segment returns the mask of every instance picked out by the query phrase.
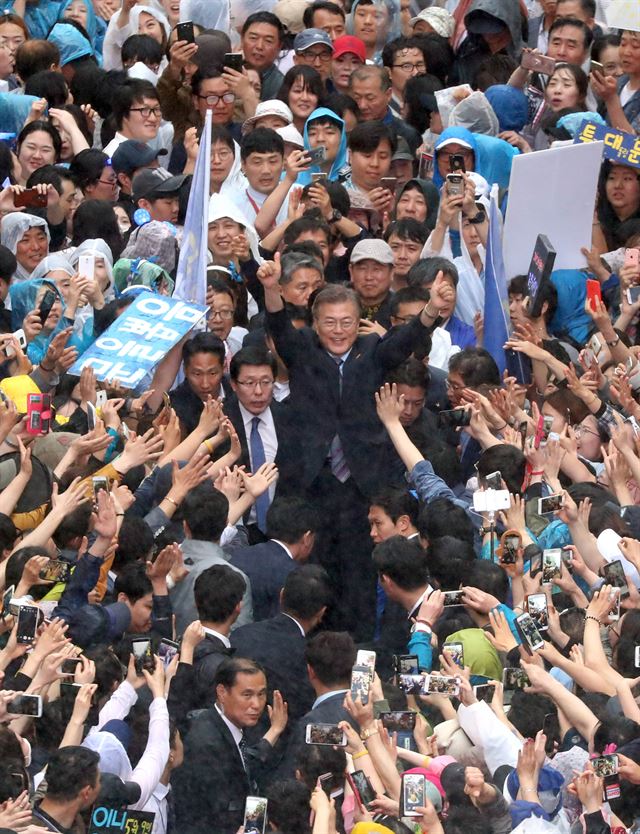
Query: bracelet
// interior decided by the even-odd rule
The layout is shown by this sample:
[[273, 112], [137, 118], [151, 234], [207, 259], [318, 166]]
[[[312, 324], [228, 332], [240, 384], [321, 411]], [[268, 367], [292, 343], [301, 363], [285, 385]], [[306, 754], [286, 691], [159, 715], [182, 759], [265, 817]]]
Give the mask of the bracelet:
[[40, 366], [41, 370], [45, 371], [47, 373], [52, 373], [55, 369], [55, 367], [50, 369], [46, 368], [45, 367], [43, 363], [41, 361]]
[[423, 311], [429, 318], [436, 319], [438, 318], [438, 310], [434, 313], [429, 310], [429, 304], [428, 302], [425, 306]]
[[362, 757], [367, 756], [370, 754], [369, 753], [366, 749], [364, 750], [352, 755], [352, 760], [354, 761], [359, 758]]
[[592, 615], [586, 614], [585, 617], [585, 621], [589, 620], [593, 620], [597, 622], [600, 627], [602, 624], [600, 620], [596, 617]]
[[426, 769], [427, 768], [430, 766], [431, 758], [430, 756], [426, 756], [426, 754], [423, 758], [423, 765]]
[[211, 447], [212, 440], [210, 438], [204, 440], [203, 443], [209, 455], [211, 455], [213, 451]]
[[505, 422], [504, 426], [494, 429], [494, 431], [500, 432], [507, 428], [508, 424], [509, 423]]
[[430, 628], [432, 628], [432, 624], [430, 622], [423, 618], [416, 618], [416, 623], [420, 623], [429, 627]]
[[521, 788], [521, 791], [524, 793], [538, 793], [538, 789], [536, 788]]
[[177, 502], [167, 495], [164, 500], [167, 500], [177, 508], [178, 508], [179, 504]]
[[606, 345], [610, 347], [615, 347], [620, 342], [620, 338], [617, 334], [614, 339], [610, 341], [606, 341]]
[[124, 517], [124, 513], [116, 513], [116, 517]]
[[360, 736], [361, 740], [365, 742], [372, 736], [379, 733], [378, 729], [369, 730], [371, 729], [366, 729], [361, 731]]
[[537, 471], [533, 471], [529, 474], [533, 477], [534, 476], [544, 475], [544, 470], [541, 470]]

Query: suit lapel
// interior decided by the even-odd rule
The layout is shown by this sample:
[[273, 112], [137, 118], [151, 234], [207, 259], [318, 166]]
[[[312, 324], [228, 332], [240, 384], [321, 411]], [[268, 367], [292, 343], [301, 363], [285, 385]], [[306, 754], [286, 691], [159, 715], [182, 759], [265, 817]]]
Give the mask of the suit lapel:
[[249, 784], [249, 777], [245, 769], [240, 752], [230, 730], [218, 712], [215, 706], [212, 709], [212, 716], [214, 723], [218, 726], [221, 737], [224, 742], [235, 756], [235, 760], [239, 769], [244, 773], [247, 784]]

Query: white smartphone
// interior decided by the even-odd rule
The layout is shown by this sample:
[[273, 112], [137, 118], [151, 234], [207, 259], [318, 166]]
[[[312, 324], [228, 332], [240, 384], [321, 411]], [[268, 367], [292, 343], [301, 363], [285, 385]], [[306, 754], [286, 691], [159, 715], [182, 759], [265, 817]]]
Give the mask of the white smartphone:
[[12, 701], [7, 704], [7, 713], [14, 715], [23, 715], [38, 718], [42, 716], [42, 698], [40, 695], [22, 694], [15, 697]]
[[89, 431], [93, 431], [96, 426], [97, 413], [96, 408], [91, 402], [87, 402], [87, 422]]
[[87, 278], [93, 281], [95, 273], [95, 256], [93, 255], [84, 254], [79, 256], [78, 265], [78, 274], [80, 278]]
[[102, 408], [106, 404], [108, 399], [106, 390], [96, 390], [96, 408]]

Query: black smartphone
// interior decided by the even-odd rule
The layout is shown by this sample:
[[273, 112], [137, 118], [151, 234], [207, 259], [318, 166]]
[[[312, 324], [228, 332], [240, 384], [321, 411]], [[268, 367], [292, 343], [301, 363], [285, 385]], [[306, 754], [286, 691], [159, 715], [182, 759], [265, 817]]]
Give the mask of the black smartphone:
[[17, 643], [22, 644], [28, 644], [33, 642], [35, 638], [37, 629], [39, 608], [33, 606], [21, 606], [19, 610], [17, 628]]
[[419, 663], [417, 655], [394, 655], [394, 663], [396, 674], [419, 674]]
[[355, 787], [361, 803], [365, 807], [376, 799], [376, 793], [363, 770], [355, 770], [350, 774], [352, 782]]
[[194, 25], [192, 21], [185, 21], [177, 24], [176, 28], [177, 38], [178, 41], [184, 41], [188, 43], [194, 43], [195, 41]]
[[57, 298], [57, 294], [52, 290], [47, 290], [44, 295], [40, 304], [38, 312], [41, 324], [44, 326], [45, 323]]
[[466, 169], [465, 165], [464, 156], [461, 154], [455, 154], [450, 157], [450, 167], [452, 172], [461, 172], [466, 173]]
[[132, 641], [132, 648], [135, 660], [135, 668], [138, 675], [142, 676], [143, 668], [152, 673], [155, 668], [155, 659], [152, 652], [150, 640], [145, 638], [137, 638]]
[[438, 422], [441, 427], [455, 427], [453, 428], [469, 426], [471, 421], [471, 412], [469, 409], [459, 408], [450, 410], [440, 411], [438, 415]]
[[242, 54], [238, 53], [225, 53], [224, 58], [223, 66], [238, 72], [242, 72], [244, 59]]

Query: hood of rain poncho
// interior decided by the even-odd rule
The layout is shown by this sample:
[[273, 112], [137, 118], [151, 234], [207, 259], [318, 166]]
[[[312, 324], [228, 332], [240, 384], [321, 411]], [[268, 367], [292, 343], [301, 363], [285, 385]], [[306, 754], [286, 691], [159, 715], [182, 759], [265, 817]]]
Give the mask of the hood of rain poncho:
[[463, 629], [448, 636], [444, 644], [451, 642], [459, 642], [463, 644], [465, 665], [470, 668], [472, 676], [479, 676], [493, 680], [502, 680], [502, 664], [496, 650], [487, 639], [483, 630], [476, 628]]
[[143, 287], [152, 291], [157, 292], [162, 279], [166, 280], [170, 296], [172, 295], [175, 285], [173, 280], [167, 272], [158, 265], [142, 259], [135, 259], [121, 258], [114, 264], [113, 271], [114, 283], [117, 297], [121, 295], [131, 287]]
[[83, 57], [90, 56], [95, 56], [93, 48], [91, 44], [72, 24], [59, 22], [52, 29], [47, 37], [47, 40], [57, 46], [60, 53], [60, 66], [63, 67], [69, 63]]
[[220, 188], [220, 194], [236, 194], [245, 190], [249, 185], [247, 180], [241, 169], [241, 153], [239, 144], [234, 139], [234, 161], [230, 171]]
[[219, 194], [214, 194], [210, 197], [208, 211], [208, 223], [211, 223], [224, 217], [228, 218], [243, 226], [248, 240], [251, 252], [255, 261], [260, 264], [264, 261], [259, 252], [259, 243], [258, 236], [254, 228], [244, 215], [239, 207], [229, 200]]
[[[402, 35], [401, 27], [400, 6], [399, 0], [374, 0], [373, 5], [379, 7], [384, 6], [388, 12], [389, 20], [388, 30], [382, 29], [378, 32], [378, 38], [374, 60], [376, 64], [381, 63], [381, 51], [385, 44]], [[354, 26], [355, 12], [361, 0], [355, 0], [350, 12], [346, 17], [346, 30], [348, 34], [355, 35]]]
[[528, 120], [528, 100], [525, 94], [521, 89], [505, 84], [491, 86], [485, 92], [485, 96], [490, 103], [498, 119], [500, 131], [514, 130], [520, 132]]
[[50, 272], [59, 270], [65, 272], [72, 277], [75, 273], [74, 268], [69, 259], [60, 253], [52, 253], [43, 259], [34, 270], [31, 275], [31, 280], [34, 281], [41, 279], [45, 279]]
[[569, 113], [561, 117], [557, 122], [556, 127], [565, 129], [570, 134], [573, 139], [578, 132], [584, 120], [588, 120], [602, 126], [606, 126], [606, 122], [599, 113], [588, 111], [584, 112], [579, 112]]
[[[329, 181], [337, 181], [340, 170], [347, 164], [347, 139], [344, 120], [330, 109], [323, 107], [319, 107], [313, 111], [307, 119], [305, 123], [303, 135], [305, 149], [309, 151], [310, 147], [308, 136], [308, 125], [313, 121], [322, 117], [326, 117], [337, 123], [340, 127], [341, 131], [341, 138], [336, 158], [332, 164], [328, 177]], [[300, 173], [297, 179], [297, 184], [303, 186], [308, 184], [312, 181], [311, 174], [321, 172], [321, 167], [317, 165], [313, 165], [308, 169]]]
[[[10, 249], [10, 251], [16, 256], [17, 246], [24, 235], [30, 228], [38, 227], [42, 227], [46, 234], [48, 242], [50, 242], [50, 235], [46, 219], [23, 212], [13, 212], [4, 216], [0, 223], [0, 243]], [[19, 263], [13, 280], [24, 281], [31, 276]]]
[[129, 24], [132, 34], [138, 34], [139, 24], [139, 18], [141, 13], [146, 13], [151, 15], [160, 23], [164, 30], [168, 41], [171, 33], [171, 28], [168, 20], [164, 12], [155, 5], [137, 5], [131, 10]]
[[[440, 136], [435, 145], [434, 154], [437, 154], [438, 149], [448, 140], [455, 139], [465, 142], [471, 146], [474, 151], [475, 163], [474, 170], [486, 179], [489, 185], [498, 184], [500, 189], [507, 189], [509, 182], [513, 157], [519, 154], [518, 150], [505, 141], [497, 138], [474, 133], [463, 127], [448, 127]], [[444, 181], [435, 162], [433, 180], [437, 187], [441, 188]]]
[[586, 278], [585, 273], [578, 270], [565, 269], [567, 270], [554, 270], [551, 274], [551, 279], [557, 291], [558, 297], [558, 302], [556, 310], [550, 325], [550, 330], [556, 335], [567, 334], [582, 345], [585, 341], [592, 327], [592, 321], [584, 309], [586, 294]]
[[121, 254], [122, 258], [134, 260], [141, 259], [157, 264], [169, 274], [174, 274], [178, 259], [176, 237], [169, 225], [163, 222], [151, 221], [135, 229], [132, 233], [126, 247]]
[[[513, 828], [532, 814], [532, 810], [538, 809], [537, 814], [545, 819], [550, 820], [557, 816], [562, 808], [563, 800], [562, 788], [565, 780], [563, 775], [550, 765], [543, 765], [538, 776], [538, 794], [541, 805], [523, 800], [516, 800], [520, 785], [519, 777], [515, 769], [508, 775], [504, 785], [503, 793], [510, 805]], [[542, 807], [544, 814], [539, 813]]]
[[467, 128], [470, 132], [491, 136], [497, 136], [499, 129], [499, 124], [497, 116], [490, 103], [482, 91], [474, 91], [473, 93], [460, 101], [452, 110], [449, 117], [449, 127], [459, 126]]
[[104, 299], [108, 301], [112, 300], [114, 296], [113, 279], [113, 255], [109, 246], [103, 239], [86, 239], [77, 247], [69, 257], [70, 262], [76, 269], [81, 255], [94, 255], [95, 257], [104, 261], [104, 265], [108, 275], [109, 282], [107, 287], [103, 292]]
[[35, 96], [19, 94], [0, 93], [0, 124], [3, 132], [19, 134], [34, 102], [39, 99]]
[[128, 755], [121, 741], [110, 732], [98, 731], [87, 736], [82, 743], [82, 746], [97, 753], [100, 757], [99, 768], [101, 772], [113, 774], [125, 781], [129, 781], [133, 771]]
[[506, 3], [502, 0], [472, 0], [464, 16], [465, 28], [468, 24], [469, 16], [478, 11], [484, 12], [503, 22], [508, 28], [511, 35], [512, 43], [508, 48], [511, 55], [519, 55], [523, 47], [522, 32], [522, 21], [519, 2], [515, 0]]
[[[92, 42], [95, 46], [93, 53], [100, 64], [102, 61], [102, 45], [106, 28], [106, 24], [102, 19], [97, 17], [93, 8], [93, 4], [87, 0], [80, 0], [85, 7], [87, 12], [86, 23], [84, 27]], [[75, 0], [66, 0], [61, 4], [58, 16], [58, 22], [65, 22], [64, 12]]]
[[395, 206], [397, 210], [398, 201], [404, 192], [412, 185], [417, 185], [422, 193], [426, 202], [427, 208], [427, 214], [424, 222], [431, 229], [435, 228], [439, 206], [440, 194], [438, 189], [431, 180], [416, 178], [411, 179], [403, 186], [398, 195]]
[[230, 25], [229, 3], [217, 3], [210, 0], [181, 0], [180, 5], [180, 21], [186, 21], [190, 20], [200, 27], [207, 29], [213, 29], [229, 33]]
[[22, 328], [25, 317], [36, 308], [36, 301], [37, 295], [42, 286], [45, 285], [56, 293], [64, 309], [65, 304], [57, 289], [54, 281], [46, 280], [42, 276], [36, 279], [21, 282], [10, 286], [11, 309], [12, 319], [12, 326], [14, 330]]

